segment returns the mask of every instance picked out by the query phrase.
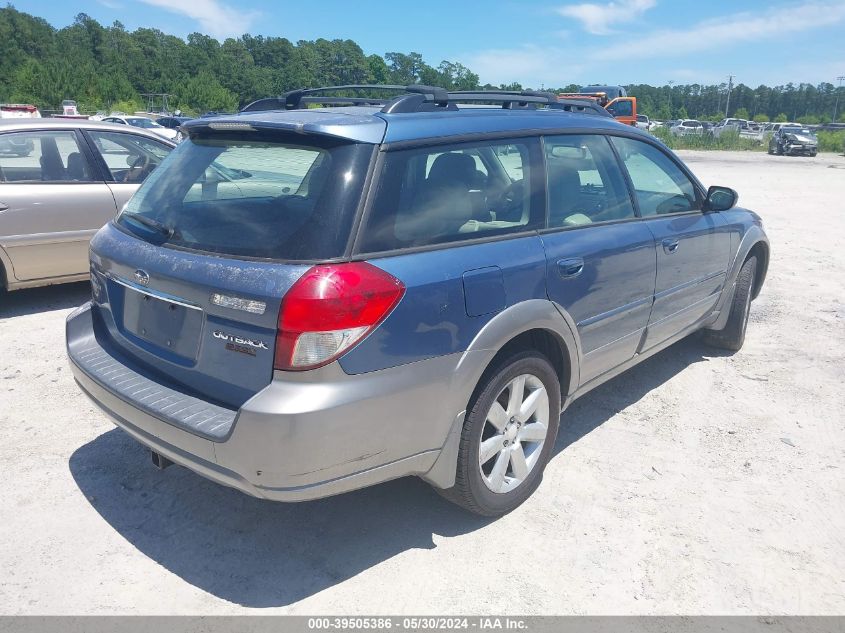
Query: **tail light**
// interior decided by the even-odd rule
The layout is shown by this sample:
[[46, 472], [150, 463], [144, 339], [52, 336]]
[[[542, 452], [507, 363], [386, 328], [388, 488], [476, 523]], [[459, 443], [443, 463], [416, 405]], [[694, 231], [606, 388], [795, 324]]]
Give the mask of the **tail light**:
[[292, 286], [282, 300], [275, 349], [275, 369], [297, 371], [316, 368], [330, 363], [352, 348], [381, 323], [402, 298], [405, 288], [400, 280], [372, 265], [362, 261], [335, 265], [321, 265], [312, 267]]

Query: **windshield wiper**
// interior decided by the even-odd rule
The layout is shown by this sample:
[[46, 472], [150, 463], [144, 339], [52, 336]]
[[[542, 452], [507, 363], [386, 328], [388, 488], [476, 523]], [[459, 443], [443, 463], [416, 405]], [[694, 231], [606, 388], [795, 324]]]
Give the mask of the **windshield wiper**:
[[169, 239], [174, 236], [177, 232], [175, 228], [166, 225], [161, 222], [134, 212], [124, 212], [121, 216], [126, 216], [130, 219], [135, 221], [164, 235]]

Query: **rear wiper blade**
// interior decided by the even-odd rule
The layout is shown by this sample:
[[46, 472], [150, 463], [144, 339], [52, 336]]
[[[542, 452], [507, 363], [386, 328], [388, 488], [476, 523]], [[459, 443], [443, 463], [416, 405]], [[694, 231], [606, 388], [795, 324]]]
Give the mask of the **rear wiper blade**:
[[173, 237], [176, 232], [175, 228], [166, 225], [158, 221], [134, 212], [124, 212], [122, 215], [127, 217], [137, 222], [155, 230], [169, 238]]

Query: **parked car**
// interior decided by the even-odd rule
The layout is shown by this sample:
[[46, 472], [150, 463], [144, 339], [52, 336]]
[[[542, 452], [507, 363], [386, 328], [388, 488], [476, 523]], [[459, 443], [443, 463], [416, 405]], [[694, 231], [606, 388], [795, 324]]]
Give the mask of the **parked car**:
[[193, 118], [189, 117], [173, 115], [174, 116], [167, 116], [159, 117], [156, 122], [164, 127], [175, 131], [174, 140], [176, 142], [181, 142], [183, 135], [180, 128], [186, 122]]
[[651, 129], [651, 122], [648, 116], [640, 114], [636, 115], [636, 127], [642, 129], [647, 130]]
[[[45, 119], [0, 120], [0, 291], [80, 280], [88, 278], [88, 243], [95, 232], [113, 217], [143, 181], [172, 149], [173, 143], [137, 128], [79, 120]], [[8, 147], [25, 149], [8, 154], [1, 149]]]
[[742, 347], [751, 304], [766, 276], [769, 247], [759, 216], [735, 206], [737, 193], [725, 187], [704, 188], [681, 160], [651, 135], [606, 117], [555, 110], [556, 94], [484, 92], [484, 102], [501, 101], [503, 108], [475, 108], [443, 90], [412, 85], [411, 92], [372, 106], [320, 108], [316, 90], [283, 95], [284, 109], [187, 122], [188, 137], [91, 243], [92, 299], [67, 319], [67, 346], [73, 372], [82, 389], [124, 430], [151, 450], [157, 467], [176, 463], [254, 496], [288, 502], [323, 497], [408, 475], [420, 476], [466, 509], [495, 516], [512, 510], [532, 493], [553, 453], [560, 412], [586, 392], [693, 332], [704, 329], [707, 342], [733, 350]]
[[768, 153], [780, 155], [804, 155], [815, 156], [818, 151], [818, 142], [817, 137], [808, 130], [805, 126], [797, 125], [793, 126], [781, 126], [774, 133], [770, 139], [768, 145]]
[[120, 115], [111, 115], [100, 120], [104, 122], [131, 126], [147, 130], [159, 136], [171, 141], [175, 141], [177, 136], [177, 130], [165, 127], [147, 117]]
[[174, 116], [165, 116], [159, 117], [156, 121], [158, 124], [169, 129], [173, 129], [178, 130], [179, 127], [186, 122], [192, 120], [192, 117], [178, 116], [172, 115]]
[[680, 121], [669, 130], [674, 136], [701, 136], [704, 132], [704, 128], [700, 121], [692, 119], [685, 119]]

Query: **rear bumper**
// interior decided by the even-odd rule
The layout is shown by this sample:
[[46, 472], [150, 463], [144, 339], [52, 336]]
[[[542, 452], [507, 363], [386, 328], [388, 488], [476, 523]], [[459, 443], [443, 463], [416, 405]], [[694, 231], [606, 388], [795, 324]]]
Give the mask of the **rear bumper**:
[[[145, 446], [207, 478], [257, 497], [283, 501], [298, 501], [329, 496], [408, 475], [426, 475], [435, 464], [455, 422], [466, 405], [472, 386], [453, 379], [461, 354], [445, 356], [398, 367], [354, 376], [345, 374], [337, 363], [313, 372], [292, 373], [277, 372], [270, 384], [233, 413], [231, 427], [223, 438], [193, 430], [142, 402], [142, 398], [120, 387], [119, 383], [133, 380], [131, 362], [110, 350], [107, 342], [97, 340], [91, 304], [87, 304], [67, 317], [68, 353], [73, 374], [81, 389], [120, 427]], [[161, 397], [184, 401], [191, 397], [158, 382]], [[109, 373], [98, 372], [91, 359], [111, 364]]]

